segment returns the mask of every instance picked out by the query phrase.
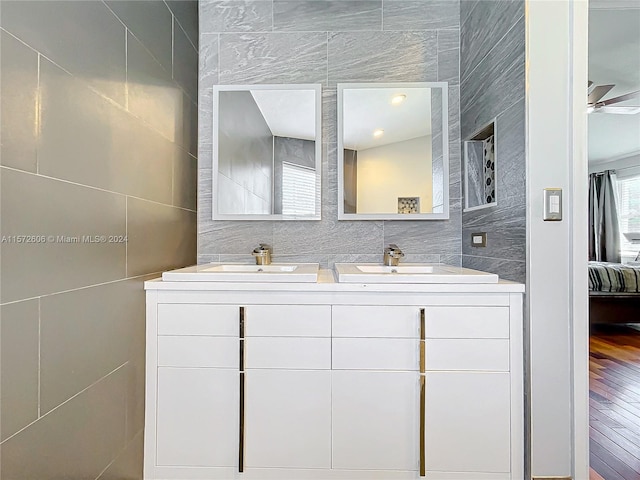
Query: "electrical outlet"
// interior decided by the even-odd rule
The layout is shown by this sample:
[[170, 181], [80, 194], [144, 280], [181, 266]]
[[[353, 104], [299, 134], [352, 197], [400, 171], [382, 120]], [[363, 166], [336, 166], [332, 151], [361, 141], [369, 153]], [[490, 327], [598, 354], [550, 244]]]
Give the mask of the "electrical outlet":
[[486, 247], [487, 245], [487, 233], [485, 232], [479, 232], [477, 233], [472, 233], [471, 236], [471, 245], [474, 247]]

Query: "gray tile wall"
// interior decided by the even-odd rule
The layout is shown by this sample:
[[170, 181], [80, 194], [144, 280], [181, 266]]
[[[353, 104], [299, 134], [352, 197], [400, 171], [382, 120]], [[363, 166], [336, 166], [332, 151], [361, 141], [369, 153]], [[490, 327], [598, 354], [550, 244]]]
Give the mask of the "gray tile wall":
[[[460, 7], [461, 131], [463, 141], [471, 137], [477, 130], [496, 119], [496, 132], [497, 206], [469, 212], [462, 213], [462, 266], [498, 273], [503, 278], [524, 283], [526, 278], [526, 239], [525, 91], [525, 29], [523, 0], [463, 0]], [[471, 234], [475, 232], [487, 232], [487, 248], [471, 247]]]
[[[142, 433], [144, 410], [145, 311], [143, 281], [164, 270], [196, 262], [197, 125], [197, 1], [0, 1], [0, 22], [0, 220], [0, 282], [0, 416], [0, 476], [5, 479], [139, 479], [142, 475]], [[127, 242], [89, 243], [82, 236], [127, 236]], [[11, 237], [30, 234], [37, 243], [16, 243]]]
[[[397, 243], [407, 255], [406, 261], [442, 261], [459, 265], [461, 261], [461, 226], [459, 86], [459, 2], [455, 0], [272, 0], [200, 0], [199, 140], [198, 263], [217, 261], [251, 261], [250, 252], [260, 242], [272, 244], [275, 260], [280, 261], [315, 261], [326, 267], [341, 261], [380, 261], [385, 243]], [[449, 104], [451, 172], [450, 178], [451, 204], [451, 219], [447, 221], [337, 221], [336, 83], [444, 81], [450, 82]], [[323, 126], [322, 220], [318, 222], [235, 222], [211, 220], [212, 178], [212, 86], [216, 84], [262, 84], [266, 83], [320, 83], [323, 87]]]

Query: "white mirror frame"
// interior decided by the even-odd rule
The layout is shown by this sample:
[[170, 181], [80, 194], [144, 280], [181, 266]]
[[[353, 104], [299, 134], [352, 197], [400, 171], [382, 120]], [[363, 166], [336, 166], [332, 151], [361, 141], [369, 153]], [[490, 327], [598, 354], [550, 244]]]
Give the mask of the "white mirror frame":
[[[401, 82], [399, 83], [349, 83], [337, 84], [337, 116], [338, 156], [338, 220], [446, 220], [450, 218], [449, 211], [449, 154], [448, 123], [448, 82]], [[443, 213], [411, 213], [407, 214], [389, 213], [372, 214], [344, 213], [344, 166], [343, 121], [344, 117], [343, 104], [343, 91], [348, 89], [385, 88], [404, 88], [442, 88], [442, 133], [443, 145], [442, 149], [443, 155]]]
[[[214, 85], [213, 90], [213, 99], [212, 140], [213, 144], [212, 181], [212, 220], [232, 220], [251, 221], [255, 220], [268, 221], [288, 221], [295, 220], [314, 221], [321, 220], [321, 193], [322, 161], [322, 86], [318, 84], [259, 84], [257, 85]], [[251, 90], [313, 90], [315, 94], [315, 161], [316, 185], [315, 214], [311, 215], [258, 214], [218, 214], [216, 197], [218, 190], [219, 173], [218, 148], [218, 133], [219, 93], [227, 91], [249, 91]]]

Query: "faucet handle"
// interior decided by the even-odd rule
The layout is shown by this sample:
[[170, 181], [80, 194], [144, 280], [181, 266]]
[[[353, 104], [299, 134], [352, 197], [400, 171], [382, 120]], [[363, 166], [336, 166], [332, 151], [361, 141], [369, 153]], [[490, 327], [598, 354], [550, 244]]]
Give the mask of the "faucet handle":
[[260, 243], [258, 247], [256, 247], [253, 251], [253, 253], [259, 254], [262, 252], [269, 251], [272, 249], [267, 245], [268, 244]]
[[266, 244], [262, 243], [252, 251], [252, 255], [256, 258], [256, 263], [259, 265], [267, 265], [271, 264], [271, 251], [270, 247]]
[[397, 258], [404, 257], [404, 254], [399, 247], [395, 244], [389, 244], [387, 248], [386, 247], [385, 252]]
[[404, 254], [397, 245], [391, 244], [384, 249], [384, 256], [383, 261], [384, 265], [391, 266], [397, 266], [400, 258], [404, 257]]

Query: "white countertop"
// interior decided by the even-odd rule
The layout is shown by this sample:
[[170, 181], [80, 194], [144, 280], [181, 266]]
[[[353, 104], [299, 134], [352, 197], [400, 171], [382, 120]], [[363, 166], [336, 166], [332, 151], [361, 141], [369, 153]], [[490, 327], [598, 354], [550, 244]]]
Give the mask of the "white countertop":
[[338, 283], [333, 270], [328, 269], [319, 269], [317, 283], [270, 283], [264, 282], [256, 283], [242, 282], [182, 281], [164, 281], [160, 278], [145, 282], [145, 290], [184, 291], [258, 291], [325, 292], [393, 292], [416, 293], [445, 293], [449, 292], [462, 293], [524, 293], [525, 285], [518, 283], [502, 280], [492, 284], [465, 284], [459, 283], [438, 284], [434, 283], [424, 284], [342, 283]]

